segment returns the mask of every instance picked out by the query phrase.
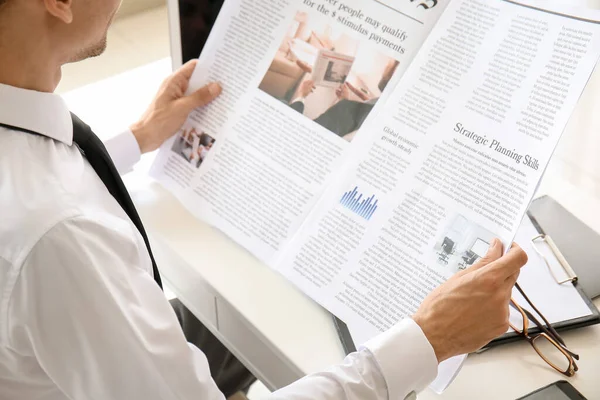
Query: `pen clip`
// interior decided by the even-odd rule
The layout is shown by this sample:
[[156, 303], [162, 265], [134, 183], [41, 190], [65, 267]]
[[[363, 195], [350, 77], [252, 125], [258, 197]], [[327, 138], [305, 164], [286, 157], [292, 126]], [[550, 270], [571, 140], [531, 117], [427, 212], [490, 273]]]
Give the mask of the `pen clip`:
[[[543, 259], [547, 267], [555, 280], [559, 284], [563, 284], [569, 282], [575, 283], [578, 279], [576, 274], [570, 265], [564, 257], [549, 235], [541, 234], [531, 239], [533, 246], [538, 255]], [[569, 278], [561, 280], [557, 277], [552, 267], [549, 262], [545, 256], [539, 249], [535, 242], [545, 242], [549, 247], [565, 272]]]

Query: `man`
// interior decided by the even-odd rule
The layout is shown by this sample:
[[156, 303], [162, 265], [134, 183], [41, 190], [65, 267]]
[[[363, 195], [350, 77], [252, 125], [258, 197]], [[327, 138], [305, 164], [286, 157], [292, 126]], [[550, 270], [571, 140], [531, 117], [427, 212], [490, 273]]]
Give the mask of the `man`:
[[[69, 2], [54, 2], [54, 8], [46, 9], [44, 2], [0, 1], [0, 57], [2, 64], [0, 71], [0, 123], [54, 138], [57, 143], [71, 143], [73, 139], [70, 114], [58, 96], [15, 89], [19, 87], [51, 92], [60, 78], [59, 64], [101, 53], [105, 45], [105, 34], [118, 1], [99, 2], [81, 1], [74, 5]], [[0, 266], [3, 255], [21, 246], [14, 247], [8, 238], [15, 233], [7, 214], [8, 209], [14, 213], [13, 223], [21, 227], [38, 224], [49, 230], [29, 254], [24, 269], [40, 254], [48, 268], [31, 281], [27, 272], [34, 273], [32, 268], [20, 274], [23, 294], [29, 296], [30, 285], [37, 279], [43, 279], [43, 273], [53, 273], [52, 279], [60, 279], [57, 270], [51, 266], [62, 249], [62, 240], [68, 240], [69, 235], [64, 234], [59, 243], [53, 243], [53, 232], [59, 232], [62, 225], [55, 220], [65, 213], [75, 214], [69, 220], [73, 227], [90, 222], [82, 221], [76, 208], [64, 198], [64, 191], [70, 191], [58, 177], [66, 178], [76, 191], [84, 192], [97, 176], [89, 175], [82, 165], [65, 162], [56, 164], [47, 157], [63, 161], [66, 154], [56, 147], [43, 151], [44, 166], [48, 167], [46, 177], [41, 177], [39, 188], [16, 186], [14, 179], [29, 181], [35, 172], [33, 168], [15, 166], [3, 151], [0, 160], [10, 165], [1, 171], [23, 173], [19, 177], [0, 174], [1, 205], [0, 220], [6, 229], [0, 231]], [[192, 109], [209, 101], [220, 91], [218, 84], [205, 88], [189, 98], [182, 98], [195, 64], [189, 63], [164, 83], [149, 110], [131, 130], [113, 138], [107, 146], [120, 171], [128, 171], [140, 157], [140, 152], [152, 151], [177, 130]], [[255, 379], [246, 369], [177, 299], [172, 304], [187, 339], [202, 349], [207, 356], [210, 369], [219, 389], [227, 396], [246, 390]], [[118, 341], [126, 341], [132, 333], [121, 330], [134, 328], [132, 320], [130, 326], [117, 322], [118, 318], [135, 320], [140, 316], [111, 312], [110, 304], [99, 303], [99, 313], [106, 312], [109, 319], [104, 322]], [[74, 51], [64, 48], [73, 42], [57, 43], [56, 37], [85, 31], [84, 24], [94, 28], [95, 37], [87, 38], [91, 44], [77, 43]], [[38, 398], [35, 392], [17, 391], [13, 393], [11, 385], [5, 382], [11, 376], [0, 373], [0, 399]], [[100, 195], [92, 189], [88, 193], [98, 204], [94, 212], [104, 213], [104, 202], [115, 203], [115, 199], [102, 188]], [[29, 333], [31, 340], [39, 339], [51, 346], [53, 334], [69, 337], [62, 332], [43, 329], [41, 325], [38, 331]], [[40, 136], [19, 132], [18, 139], [22, 145], [35, 148], [44, 142]], [[140, 264], [135, 267], [147, 267], [146, 262], [137, 262], [129, 250], [112, 249], [122, 256], [121, 263]], [[14, 149], [11, 136], [0, 127], [0, 148], [8, 153]], [[16, 30], [10, 28], [25, 14], [37, 19], [36, 29], [24, 25]], [[69, 318], [81, 320], [94, 314], [93, 308], [70, 312]], [[74, 12], [80, 7], [89, 7], [89, 19], [76, 21]], [[103, 226], [101, 231], [86, 238], [97, 245], [101, 240], [100, 235], [110, 235], [110, 230]], [[26, 247], [40, 236], [40, 232], [24, 230]], [[73, 275], [70, 280], [62, 279], [62, 284], [66, 285], [70, 282], [79, 286], [78, 290], [88, 290], [83, 282]], [[103, 344], [87, 340], [88, 351], [104, 351]], [[53, 325], [59, 326], [61, 317], [67, 317], [65, 308], [65, 315], [58, 315], [55, 310], [46, 311], [53, 314]], [[89, 259], [70, 257], [69, 263], [94, 263]], [[52, 247], [52, 255], [34, 251], [44, 245]], [[56, 29], [58, 24], [66, 24], [76, 29], [72, 32]], [[35, 161], [36, 152], [29, 149], [24, 159]], [[15, 296], [19, 294], [19, 282], [13, 288], [3, 287]], [[0, 276], [0, 288], [9, 283], [1, 271]], [[131, 291], [112, 301], [123, 302], [126, 296], [135, 295]], [[112, 261], [103, 254], [100, 263], [106, 264]], [[84, 243], [85, 237], [79, 234], [74, 242]], [[119, 284], [125, 284], [131, 277], [121, 276]], [[37, 293], [43, 298], [43, 292], [53, 287], [47, 285]], [[19, 212], [32, 213], [30, 217], [20, 218]], [[22, 202], [18, 199], [21, 193], [29, 200]], [[102, 296], [90, 289], [88, 295]], [[36, 195], [37, 190], [46, 190], [47, 186], [48, 192]], [[106, 278], [100, 274], [94, 277], [102, 281]], [[67, 149], [78, 151], [75, 144]], [[59, 355], [68, 361], [67, 353]], [[165, 341], [170, 340], [167, 335], [162, 335]], [[75, 172], [82, 172], [75, 180]], [[75, 345], [71, 351], [80, 351]], [[135, 307], [136, 301], [127, 306]], [[153, 325], [152, 319], [145, 322]], [[52, 307], [60, 307], [58, 302]]]
[[[117, 0], [0, 0], [0, 161], [0, 399], [74, 400], [95, 399], [104, 400], [223, 399], [223, 394], [210, 375], [209, 362], [215, 355], [226, 364], [233, 364], [214, 343], [202, 351], [187, 342], [178, 321], [178, 315], [186, 333], [202, 333], [201, 329], [187, 329], [196, 324], [181, 307], [174, 313], [160, 289], [160, 280], [142, 224], [106, 150], [84, 123], [69, 114], [61, 98], [51, 93], [59, 82], [61, 65], [101, 53], [105, 46], [107, 29], [121, 1]], [[507, 329], [510, 291], [527, 256], [516, 246], [502, 257], [502, 245], [495, 241], [486, 257], [473, 267], [456, 275], [427, 298], [418, 312], [347, 358], [346, 363], [307, 377], [273, 394], [274, 398], [301, 399], [400, 399], [426, 386], [435, 376], [438, 363], [452, 356], [476, 350]], [[204, 105], [220, 93], [219, 85], [210, 85], [189, 96], [184, 96], [194, 64], [189, 64], [168, 79], [141, 120], [110, 144], [121, 171], [128, 169], [141, 152], [152, 151], [180, 128], [191, 109]], [[225, 379], [230, 386], [243, 384], [248, 375], [231, 373]]]

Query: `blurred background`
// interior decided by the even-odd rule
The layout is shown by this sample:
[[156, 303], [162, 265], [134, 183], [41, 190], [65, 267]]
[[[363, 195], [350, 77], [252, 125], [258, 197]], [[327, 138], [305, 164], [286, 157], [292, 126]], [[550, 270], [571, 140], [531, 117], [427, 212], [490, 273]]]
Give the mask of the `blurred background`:
[[124, 0], [115, 20], [108, 33], [108, 47], [105, 53], [101, 56], [75, 64], [67, 65], [63, 68], [63, 78], [57, 90], [61, 94], [85, 85], [170, 56], [169, 41], [169, 30], [166, 0]]

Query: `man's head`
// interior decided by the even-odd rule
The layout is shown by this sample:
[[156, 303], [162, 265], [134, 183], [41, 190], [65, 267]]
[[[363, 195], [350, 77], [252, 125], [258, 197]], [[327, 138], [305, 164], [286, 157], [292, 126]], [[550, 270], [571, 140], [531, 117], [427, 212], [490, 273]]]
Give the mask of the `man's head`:
[[[60, 77], [60, 66], [66, 63], [78, 61], [101, 54], [106, 47], [106, 39], [109, 26], [122, 0], [0, 0], [0, 57], [12, 60], [30, 63], [37, 58], [40, 63], [46, 63], [49, 68], [58, 69], [58, 77]], [[21, 65], [27, 69], [31, 65]], [[5, 59], [1, 63], [7, 63]]]

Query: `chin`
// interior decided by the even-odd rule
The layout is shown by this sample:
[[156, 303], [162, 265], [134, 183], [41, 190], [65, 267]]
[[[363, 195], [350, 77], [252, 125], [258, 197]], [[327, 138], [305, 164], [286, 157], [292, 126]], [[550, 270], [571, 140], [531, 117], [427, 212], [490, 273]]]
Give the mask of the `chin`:
[[107, 47], [107, 39], [105, 36], [101, 41], [94, 46], [87, 49], [86, 53], [86, 58], [96, 57], [99, 56], [104, 53]]
[[106, 37], [99, 42], [93, 46], [87, 48], [79, 51], [69, 62], [76, 62], [95, 57], [99, 56], [104, 53], [107, 47], [107, 41]]
[[99, 46], [94, 49], [89, 53], [89, 57], [95, 57], [99, 56], [105, 52], [107, 46], [105, 41], [105, 43], [101, 46]]

